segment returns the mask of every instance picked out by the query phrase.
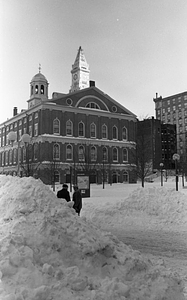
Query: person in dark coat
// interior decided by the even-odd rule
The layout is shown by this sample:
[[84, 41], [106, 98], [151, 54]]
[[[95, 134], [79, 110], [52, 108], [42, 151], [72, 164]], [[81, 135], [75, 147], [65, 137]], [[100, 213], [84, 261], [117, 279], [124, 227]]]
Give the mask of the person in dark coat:
[[68, 189], [68, 185], [67, 184], [63, 184], [62, 189], [57, 192], [57, 198], [62, 198], [66, 200], [67, 202], [71, 201], [70, 196]]
[[75, 185], [74, 188], [73, 199], [72, 199], [74, 203], [73, 207], [78, 215], [80, 216], [80, 212], [82, 208], [82, 196], [80, 190], [79, 190], [77, 185]]

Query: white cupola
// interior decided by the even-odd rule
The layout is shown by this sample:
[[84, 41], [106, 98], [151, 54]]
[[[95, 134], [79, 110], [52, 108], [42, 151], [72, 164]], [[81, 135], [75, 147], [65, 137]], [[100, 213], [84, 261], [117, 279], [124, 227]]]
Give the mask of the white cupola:
[[48, 86], [49, 84], [46, 78], [41, 72], [41, 67], [39, 64], [39, 73], [36, 74], [32, 79], [30, 83], [30, 98], [28, 101], [28, 108], [30, 108], [44, 101], [47, 101], [48, 99]]

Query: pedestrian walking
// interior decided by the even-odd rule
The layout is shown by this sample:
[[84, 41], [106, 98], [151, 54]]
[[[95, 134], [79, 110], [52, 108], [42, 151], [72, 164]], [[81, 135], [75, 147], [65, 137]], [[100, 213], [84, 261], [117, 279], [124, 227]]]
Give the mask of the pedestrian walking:
[[57, 198], [61, 198], [66, 200], [67, 202], [71, 201], [70, 196], [68, 189], [68, 185], [67, 184], [63, 184], [62, 189], [57, 192]]
[[72, 188], [74, 188], [73, 199], [72, 199], [74, 203], [73, 207], [78, 215], [79, 216], [80, 216], [80, 212], [82, 208], [82, 196], [80, 190], [79, 190], [77, 185], [76, 185]]

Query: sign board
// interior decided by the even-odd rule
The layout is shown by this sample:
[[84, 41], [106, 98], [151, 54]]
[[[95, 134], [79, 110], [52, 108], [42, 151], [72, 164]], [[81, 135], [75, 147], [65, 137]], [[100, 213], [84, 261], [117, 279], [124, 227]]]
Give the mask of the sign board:
[[78, 187], [81, 192], [82, 197], [87, 198], [85, 197], [90, 197], [90, 183], [89, 176], [84, 174], [77, 174], [77, 183]]

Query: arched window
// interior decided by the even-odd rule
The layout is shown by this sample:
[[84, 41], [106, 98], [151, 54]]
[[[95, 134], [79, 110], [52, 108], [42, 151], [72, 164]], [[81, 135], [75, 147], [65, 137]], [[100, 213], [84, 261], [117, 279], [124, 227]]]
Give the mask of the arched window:
[[17, 149], [15, 147], [13, 150], [13, 163], [16, 164], [17, 162]]
[[73, 149], [72, 144], [71, 146], [70, 144], [66, 146], [66, 159], [68, 160], [72, 160], [73, 158]]
[[82, 146], [79, 146], [78, 151], [78, 157], [79, 161], [84, 161], [85, 159], [85, 153], [84, 149], [85, 151], [84, 146], [80, 145]]
[[12, 149], [10, 149], [9, 152], [9, 165], [12, 165]]
[[53, 122], [53, 134], [59, 135], [60, 133], [60, 122], [58, 118], [56, 118]]
[[117, 138], [118, 140], [118, 131], [116, 126], [113, 126], [112, 131], [112, 138], [116, 140]]
[[32, 160], [32, 156], [33, 150], [32, 152], [33, 148], [32, 149], [33, 145], [31, 144], [29, 144], [27, 148], [28, 154], [28, 158], [30, 162]]
[[59, 160], [60, 158], [60, 145], [56, 143], [56, 144], [53, 145], [53, 159], [55, 160]]
[[68, 136], [72, 136], [73, 134], [73, 124], [71, 120], [68, 120], [66, 123], [66, 135]]
[[91, 161], [96, 161], [97, 159], [97, 150], [95, 146], [92, 146], [90, 150], [91, 152]]
[[39, 155], [39, 148], [38, 143], [35, 143], [34, 146], [34, 160], [37, 160]]
[[86, 106], [88, 108], [96, 109], [100, 109], [99, 105], [97, 103], [93, 102], [89, 102]]
[[60, 174], [58, 170], [55, 170], [54, 173], [54, 182], [56, 183], [60, 183]]
[[78, 125], [78, 136], [80, 137], [84, 137], [85, 135], [85, 126], [83, 122], [80, 122]]
[[23, 162], [27, 161], [26, 160], [26, 147], [22, 147], [23, 158]]
[[125, 127], [123, 127], [122, 132], [122, 138], [123, 140], [127, 140], [127, 128]]
[[107, 139], [108, 137], [108, 132], [107, 127], [104, 123], [104, 125], [102, 125], [102, 137], [103, 139]]
[[92, 138], [96, 138], [96, 127], [95, 123], [91, 123], [90, 128], [90, 137]]
[[113, 183], [117, 183], [120, 182], [120, 173], [116, 171], [113, 171], [112, 174], [112, 181]]
[[112, 153], [113, 161], [117, 162], [118, 160], [118, 149], [115, 147], [114, 146]]
[[36, 85], [35, 88], [35, 94], [38, 94], [38, 85]]
[[44, 85], [41, 85], [40, 89], [40, 93], [43, 94], [44, 94]]
[[105, 147], [103, 147], [103, 155], [102, 160], [104, 161], [108, 161], [108, 149]]
[[123, 173], [123, 183], [128, 183], [129, 179], [128, 173], [129, 172], [125, 171]]
[[2, 154], [2, 166], [4, 166], [4, 156], [5, 156], [3, 151]]
[[127, 162], [128, 160], [128, 150], [125, 148], [123, 148], [123, 162]]

